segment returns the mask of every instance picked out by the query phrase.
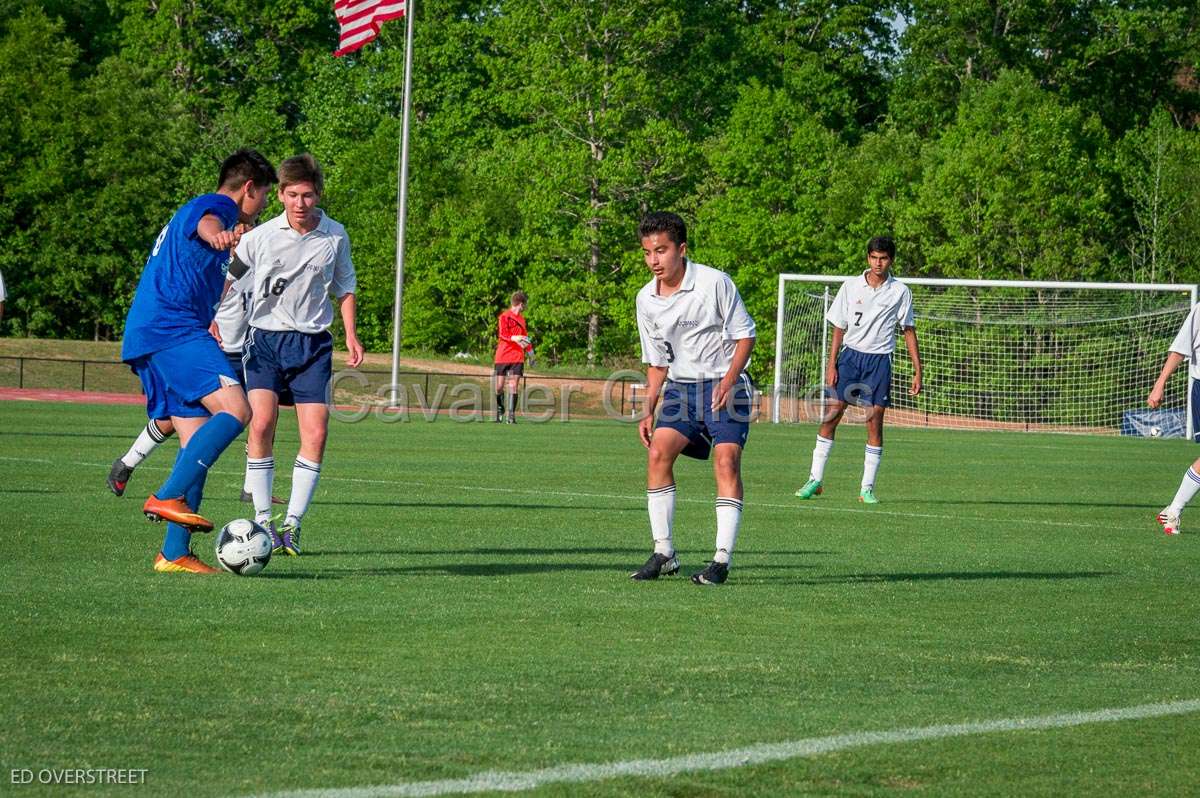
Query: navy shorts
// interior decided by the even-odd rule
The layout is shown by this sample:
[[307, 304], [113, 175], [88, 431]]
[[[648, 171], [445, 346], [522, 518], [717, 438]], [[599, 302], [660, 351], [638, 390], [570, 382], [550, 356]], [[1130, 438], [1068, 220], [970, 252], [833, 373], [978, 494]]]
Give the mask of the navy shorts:
[[1191, 394], [1191, 407], [1193, 431], [1193, 441], [1200, 442], [1200, 380], [1197, 380], [1192, 383]]
[[202, 398], [226, 386], [242, 383], [239, 374], [233, 370], [214, 339], [207, 335], [146, 355], [129, 362], [130, 368], [139, 378], [146, 396], [147, 416], [152, 419], [161, 419], [173, 416], [182, 418], [207, 417], [211, 413], [199, 402]]
[[697, 383], [667, 382], [655, 428], [672, 428], [687, 437], [689, 442], [681, 454], [703, 460], [708, 459], [713, 446], [722, 443], [733, 443], [744, 448], [748, 436], [753, 409], [752, 386], [748, 378], [743, 375], [732, 391], [734, 400], [716, 412], [711, 409], [712, 393], [718, 381], [714, 380]]
[[837, 399], [849, 405], [889, 407], [892, 370], [891, 355], [886, 353], [877, 354], [863, 353], [847, 348], [839, 354], [837, 366], [838, 370], [837, 383], [834, 390]]
[[[244, 354], [241, 352], [235, 352], [225, 351], [225, 355], [231, 367], [245, 386], [246, 385], [244, 363]], [[290, 390], [285, 389], [279, 393], [278, 404], [284, 406], [291, 406], [295, 404]]]
[[247, 390], [263, 389], [272, 391], [279, 395], [281, 404], [289, 391], [293, 402], [330, 404], [333, 340], [330, 332], [310, 333], [251, 329], [244, 364]]

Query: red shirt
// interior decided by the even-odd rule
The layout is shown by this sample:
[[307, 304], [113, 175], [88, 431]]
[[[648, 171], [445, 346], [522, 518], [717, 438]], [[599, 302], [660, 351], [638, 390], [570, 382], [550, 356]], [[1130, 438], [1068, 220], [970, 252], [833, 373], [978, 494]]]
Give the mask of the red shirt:
[[523, 363], [525, 356], [525, 349], [510, 339], [514, 336], [527, 335], [527, 325], [524, 317], [510, 310], [506, 310], [499, 315], [498, 324], [498, 331], [499, 339], [494, 359], [494, 363]]

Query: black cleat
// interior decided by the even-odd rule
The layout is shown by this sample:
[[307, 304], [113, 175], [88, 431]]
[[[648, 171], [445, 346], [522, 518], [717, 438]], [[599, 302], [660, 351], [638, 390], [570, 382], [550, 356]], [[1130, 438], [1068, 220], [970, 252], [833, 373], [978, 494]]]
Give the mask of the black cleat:
[[134, 469], [124, 464], [121, 459], [117, 459], [112, 465], [107, 480], [108, 487], [116, 496], [120, 497], [124, 494], [127, 484], [133, 473]]
[[663, 576], [670, 576], [675, 574], [681, 569], [675, 554], [669, 556], [654, 552], [640, 569], [630, 575], [633, 580], [638, 581], [653, 580]]
[[693, 574], [690, 578], [694, 584], [700, 585], [713, 586], [722, 584], [726, 581], [728, 574], [728, 564], [714, 561], [710, 561], [704, 570]]

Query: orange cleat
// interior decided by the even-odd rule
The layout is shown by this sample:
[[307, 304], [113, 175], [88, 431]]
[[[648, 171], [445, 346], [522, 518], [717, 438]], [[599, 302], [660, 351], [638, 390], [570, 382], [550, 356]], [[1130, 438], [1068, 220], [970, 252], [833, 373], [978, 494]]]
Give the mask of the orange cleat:
[[147, 518], [153, 521], [167, 521], [176, 523], [193, 531], [208, 532], [213, 531], [213, 523], [192, 510], [182, 498], [162, 500], [151, 494], [144, 504], [143, 511]]
[[163, 573], [220, 574], [219, 570], [209, 566], [202, 561], [191, 552], [174, 560], [167, 560], [161, 552], [157, 555], [154, 565], [154, 571]]

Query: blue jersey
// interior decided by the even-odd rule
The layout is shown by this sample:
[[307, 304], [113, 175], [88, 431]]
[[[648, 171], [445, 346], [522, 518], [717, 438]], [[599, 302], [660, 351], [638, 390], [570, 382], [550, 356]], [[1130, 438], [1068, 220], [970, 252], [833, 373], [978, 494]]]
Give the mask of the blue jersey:
[[126, 362], [207, 335], [223, 290], [229, 253], [212, 248], [199, 237], [197, 227], [203, 216], [211, 214], [219, 218], [226, 229], [233, 228], [239, 217], [238, 205], [230, 197], [219, 194], [205, 194], [192, 200], [180, 208], [160, 233], [144, 268], [126, 321], [121, 359]]

